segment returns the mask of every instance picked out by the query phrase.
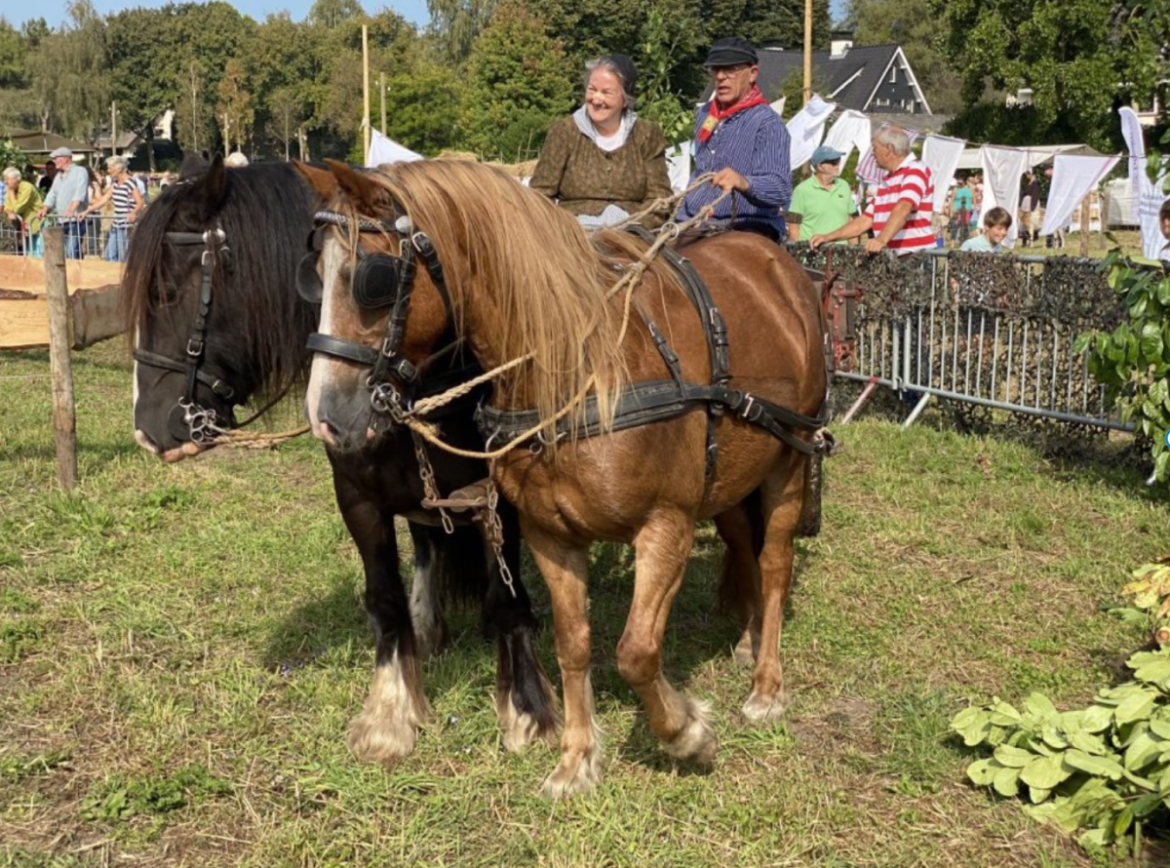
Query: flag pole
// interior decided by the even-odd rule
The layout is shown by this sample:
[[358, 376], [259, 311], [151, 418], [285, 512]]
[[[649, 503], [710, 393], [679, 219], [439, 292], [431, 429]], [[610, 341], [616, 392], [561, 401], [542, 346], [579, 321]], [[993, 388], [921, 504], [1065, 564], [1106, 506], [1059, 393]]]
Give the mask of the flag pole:
[[363, 84], [363, 94], [364, 108], [362, 133], [363, 151], [363, 165], [368, 164], [370, 143], [370, 107], [369, 74], [368, 29], [367, 25], [362, 25]]
[[806, 106], [812, 97], [812, 77], [811, 66], [813, 15], [813, 0], [805, 0], [804, 31], [803, 80], [803, 102]]

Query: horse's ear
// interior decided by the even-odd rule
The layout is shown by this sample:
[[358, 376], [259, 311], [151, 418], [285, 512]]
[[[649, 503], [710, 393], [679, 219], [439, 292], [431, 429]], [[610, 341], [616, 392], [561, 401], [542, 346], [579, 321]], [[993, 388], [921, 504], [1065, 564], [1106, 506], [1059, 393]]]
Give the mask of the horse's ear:
[[227, 175], [222, 155], [217, 154], [212, 161], [204, 176], [201, 186], [201, 190], [210, 211], [214, 213], [219, 210], [226, 198]]
[[338, 192], [338, 183], [333, 173], [327, 169], [321, 169], [301, 161], [294, 161], [294, 167], [305, 179], [321, 201], [330, 202]]
[[388, 195], [380, 185], [368, 179], [346, 163], [326, 158], [325, 162], [341, 190], [361, 212], [372, 215], [377, 213], [379, 207], [387, 203], [389, 199]]
[[208, 162], [202, 154], [192, 153], [188, 153], [185, 157], [181, 165], [179, 174], [180, 180], [188, 180], [196, 176], [205, 173], [208, 167]]

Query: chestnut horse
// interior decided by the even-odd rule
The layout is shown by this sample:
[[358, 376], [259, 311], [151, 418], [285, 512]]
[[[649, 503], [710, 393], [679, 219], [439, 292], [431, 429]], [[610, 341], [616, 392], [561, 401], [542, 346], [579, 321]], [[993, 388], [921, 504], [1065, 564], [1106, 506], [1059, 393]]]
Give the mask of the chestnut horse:
[[[778, 641], [806, 488], [810, 433], [779, 440], [731, 413], [711, 416], [699, 405], [665, 421], [609, 432], [624, 386], [661, 379], [669, 367], [646, 320], [655, 322], [679, 356], [684, 381], [708, 384], [712, 373], [704, 330], [694, 307], [667, 266], [654, 262], [633, 293], [634, 318], [611, 288], [646, 245], [619, 231], [586, 236], [572, 216], [492, 168], [464, 162], [428, 161], [397, 165], [363, 175], [330, 161], [335, 184], [311, 178], [321, 196], [333, 202], [335, 227], [322, 252], [321, 275], [325, 290], [319, 332], [336, 343], [381, 346], [416, 364], [433, 352], [453, 321], [487, 371], [529, 353], [532, 359], [498, 376], [491, 403], [496, 410], [536, 410], [545, 427], [535, 449], [526, 444], [495, 460], [492, 477], [520, 512], [522, 531], [550, 591], [564, 700], [564, 726], [560, 763], [543, 785], [546, 796], [560, 797], [593, 789], [601, 777], [601, 746], [591, 690], [587, 574], [589, 544], [596, 540], [622, 541], [635, 546], [635, 578], [630, 612], [617, 649], [618, 669], [642, 700], [652, 730], [675, 758], [711, 763], [718, 747], [706, 704], [681, 694], [664, 677], [660, 652], [672, 601], [680, 588], [698, 519], [714, 517], [725, 542], [756, 633], [754, 670], [743, 714], [751, 722], [778, 719], [785, 709]], [[755, 234], [730, 232], [698, 240], [684, 250], [722, 312], [730, 339], [731, 386], [809, 418], [823, 411], [827, 387], [821, 310], [814, 287], [800, 266], [781, 247]], [[316, 435], [342, 449], [367, 449], [377, 438], [371, 407], [370, 368], [318, 352], [311, 369], [307, 406]], [[380, 255], [399, 260], [399, 304], [379, 310], [356, 304], [365, 260]], [[431, 243], [443, 274], [402, 264], [420, 235]], [[579, 427], [587, 417], [603, 437], [554, 433], [556, 412], [568, 405]], [[708, 424], [712, 424], [717, 461], [709, 468]]]

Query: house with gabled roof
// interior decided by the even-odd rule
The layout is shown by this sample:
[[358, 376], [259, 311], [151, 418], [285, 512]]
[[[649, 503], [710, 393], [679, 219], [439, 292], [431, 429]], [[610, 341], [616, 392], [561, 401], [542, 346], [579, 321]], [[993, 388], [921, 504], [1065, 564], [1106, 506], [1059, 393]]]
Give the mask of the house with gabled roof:
[[[949, 117], [935, 116], [907, 58], [899, 44], [855, 46], [850, 33], [838, 31], [833, 34], [830, 50], [812, 52], [812, 70], [814, 87], [824, 100], [836, 103], [838, 110], [853, 109], [873, 116], [877, 120], [920, 128], [928, 127], [939, 128]], [[759, 85], [773, 99], [780, 95], [790, 77], [803, 77], [803, 50], [769, 46], [759, 49]]]

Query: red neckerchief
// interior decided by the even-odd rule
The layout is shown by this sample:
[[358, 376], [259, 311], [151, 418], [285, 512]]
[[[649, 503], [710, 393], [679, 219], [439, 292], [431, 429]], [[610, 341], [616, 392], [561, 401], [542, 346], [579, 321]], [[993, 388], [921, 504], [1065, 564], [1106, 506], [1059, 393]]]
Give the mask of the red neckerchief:
[[720, 109], [716, 100], [712, 99], [709, 104], [709, 111], [698, 133], [697, 137], [700, 144], [705, 144], [721, 121], [734, 114], [757, 105], [764, 105], [769, 104], [757, 84], [753, 84], [751, 89], [740, 101], [725, 109]]

